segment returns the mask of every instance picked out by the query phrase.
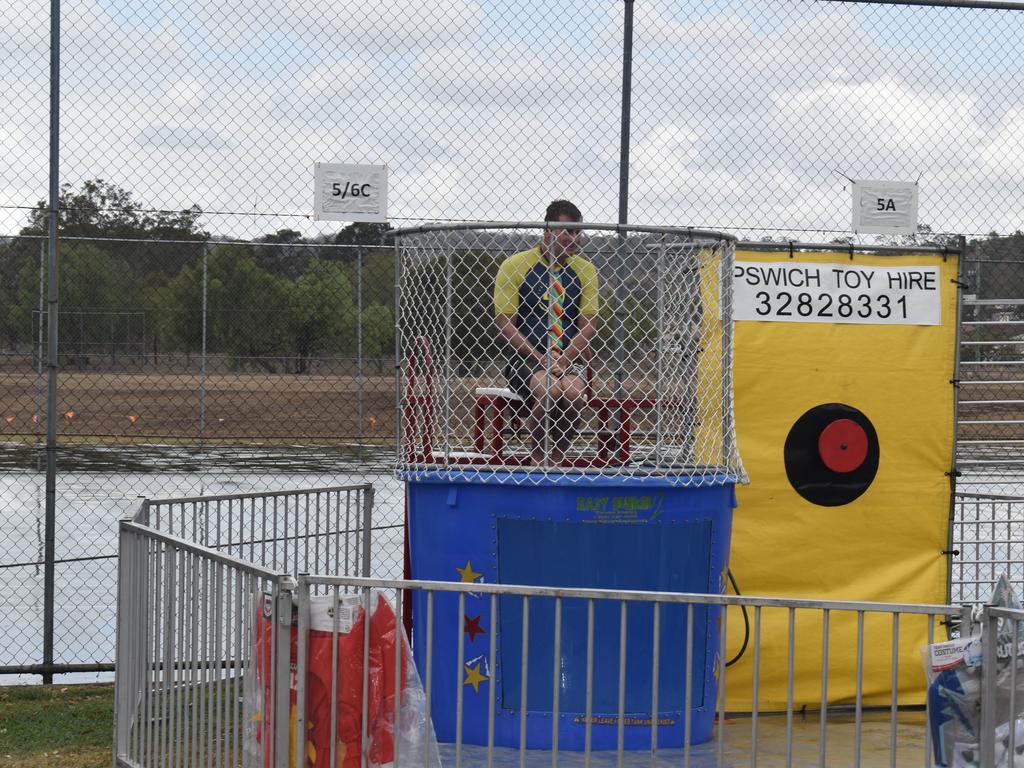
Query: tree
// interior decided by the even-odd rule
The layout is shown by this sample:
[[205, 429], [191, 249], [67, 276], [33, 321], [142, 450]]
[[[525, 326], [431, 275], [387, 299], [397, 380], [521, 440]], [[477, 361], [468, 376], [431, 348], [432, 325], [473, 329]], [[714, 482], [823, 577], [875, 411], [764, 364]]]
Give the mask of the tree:
[[[258, 268], [249, 248], [243, 244], [224, 244], [210, 251], [207, 262], [206, 310], [206, 351], [230, 356], [233, 366], [240, 368], [254, 366], [271, 371], [277, 370], [277, 359], [289, 353], [288, 316], [288, 283]], [[201, 264], [188, 264], [163, 287], [154, 291], [152, 301], [157, 311], [157, 324], [163, 348], [191, 351], [201, 350], [203, 326], [203, 270]]]
[[255, 366], [272, 372], [276, 370], [276, 362], [273, 358], [288, 354], [288, 282], [267, 273], [255, 263], [251, 250], [244, 244], [225, 244], [210, 252], [208, 263], [208, 311], [211, 333], [208, 339], [210, 349], [230, 355], [234, 366], [244, 368]]
[[334, 243], [340, 245], [381, 245], [386, 232], [391, 231], [391, 226], [386, 223], [370, 223], [356, 222], [346, 226], [335, 236]]
[[157, 336], [163, 349], [190, 353], [200, 351], [202, 346], [202, 265], [185, 265], [167, 284], [151, 291], [145, 305], [154, 317]]
[[[101, 178], [84, 181], [77, 192], [68, 184], [62, 185], [58, 200], [58, 233], [66, 237], [90, 237], [205, 240], [210, 236], [199, 229], [200, 207], [194, 206], [178, 211], [170, 211], [146, 209], [134, 200], [130, 192]], [[48, 203], [40, 200], [29, 215], [29, 225], [21, 230], [21, 235], [42, 235], [47, 233], [49, 216]]]
[[258, 238], [259, 245], [254, 246], [254, 253], [257, 265], [272, 274], [294, 280], [306, 270], [315, 252], [319, 250], [309, 247], [299, 231], [283, 229], [272, 234], [268, 234]]
[[289, 288], [289, 331], [297, 360], [295, 373], [309, 372], [311, 360], [315, 357], [351, 351], [353, 345], [356, 311], [352, 287], [341, 265], [314, 258], [305, 271]]
[[[107, 340], [110, 314], [123, 309], [128, 305], [129, 296], [126, 292], [122, 278], [127, 268], [123, 260], [89, 243], [71, 243], [62, 248], [62, 267], [59, 274], [60, 315], [62, 350], [78, 367], [88, 362], [88, 345], [100, 338]], [[32, 320], [39, 307], [39, 272], [38, 261], [29, 259], [23, 262], [17, 278], [17, 299], [9, 308], [7, 320], [13, 334], [22, 339], [33, 339], [40, 323], [45, 323], [44, 315]]]

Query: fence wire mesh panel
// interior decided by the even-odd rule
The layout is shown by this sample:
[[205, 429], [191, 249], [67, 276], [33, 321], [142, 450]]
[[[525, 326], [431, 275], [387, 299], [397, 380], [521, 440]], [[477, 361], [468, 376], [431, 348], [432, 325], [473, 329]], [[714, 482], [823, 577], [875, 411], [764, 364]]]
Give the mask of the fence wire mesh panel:
[[[390, 250], [379, 247], [384, 226], [312, 220], [312, 166], [316, 161], [388, 164], [390, 220], [399, 225], [464, 220], [531, 220], [544, 201], [569, 195], [592, 221], [617, 219], [625, 22], [622, 2], [438, 0], [430, 4], [267, 6], [61, 4], [61, 127], [58, 217], [60, 290], [55, 605], [44, 605], [47, 212], [48, 16], [17, 0], [0, 0], [9, 33], [0, 44], [7, 97], [0, 106], [4, 151], [0, 179], [0, 599], [11, 608], [0, 621], [0, 673], [40, 661], [44, 616], [57, 612], [53, 662], [95, 664], [112, 660], [113, 521], [142, 496], [245, 492], [372, 481], [377, 489], [378, 526], [401, 524], [403, 490], [390, 474], [394, 455], [394, 280]], [[1024, 80], [1017, 64], [1024, 40], [1021, 10], [791, 1], [633, 2], [628, 221], [643, 224], [687, 224], [758, 238], [940, 245], [962, 233], [978, 251], [965, 293], [960, 400], [961, 491], [1024, 496], [1024, 477], [1019, 472], [1022, 274]], [[921, 197], [916, 234], [872, 236], [850, 230], [851, 178], [916, 179]]]
[[959, 397], [959, 422], [960, 468], [978, 492], [1022, 495], [1021, 472], [1024, 467], [1024, 324], [1024, 254], [1024, 238], [1019, 233], [1006, 238], [990, 238], [973, 243], [965, 267], [966, 294], [962, 308]]
[[[248, 243], [202, 241], [67, 237], [62, 242], [59, 384], [56, 408], [59, 435], [55, 509], [55, 665], [110, 665], [113, 658], [115, 538], [112, 522], [136, 504], [140, 495], [173, 497], [311, 488], [372, 481], [377, 489], [375, 574], [401, 576], [402, 489], [392, 476], [394, 449], [394, 285], [392, 248], [369, 244], [291, 243], [287, 237]], [[19, 237], [4, 245], [4, 340], [0, 390], [5, 545], [0, 548], [0, 592], [12, 610], [3, 617], [0, 668], [12, 674], [25, 665], [42, 663], [44, 557], [47, 322], [44, 238]]]
[[991, 593], [991, 586], [1003, 573], [1019, 591], [1024, 583], [1024, 500], [1020, 496], [973, 493], [956, 494], [954, 508], [952, 546], [951, 602], [966, 604], [981, 604], [987, 602]]
[[957, 493], [953, 510], [952, 600], [983, 602], [987, 596], [986, 584], [1004, 572], [1018, 590], [1024, 589], [1024, 553], [1020, 526], [1024, 516], [1024, 333], [1024, 300], [1024, 239], [1019, 232], [1007, 237], [994, 236], [971, 241], [964, 264], [960, 331], [957, 442]]
[[45, 285], [46, 241], [36, 238], [0, 245], [4, 255], [0, 262], [0, 279], [4, 300], [14, 296], [12, 286], [19, 285], [21, 301], [17, 304], [4, 302], [0, 316], [0, 432], [3, 436], [0, 452], [0, 495], [4, 512], [0, 513], [0, 536], [4, 542], [0, 551], [0, 602], [9, 607], [0, 620], [0, 637], [15, 639], [13, 643], [0, 643], [0, 664], [37, 664], [43, 662], [42, 630], [45, 482], [45, 460], [47, 391], [45, 331], [33, 325], [34, 315], [45, 308]]
[[[175, 9], [101, 8], [71, 0], [62, 12], [62, 179], [74, 188], [100, 178], [133, 192], [143, 212], [199, 209], [209, 232], [245, 239], [288, 228], [309, 235], [334, 231], [331, 224], [308, 220], [312, 164], [316, 160], [389, 164], [391, 216], [398, 220], [532, 220], [537, 200], [572, 194], [584, 202], [588, 220], [616, 220], [624, 21], [624, 3], [515, 0], [497, 5], [464, 0], [439, 0], [428, 5], [405, 2], [365, 9], [327, 4], [293, 12], [262, 5], [228, 8], [197, 4]], [[1024, 41], [1024, 20], [1017, 10], [796, 1], [633, 2], [630, 221], [649, 224], [684, 222], [715, 229], [770, 235], [803, 232], [850, 234], [848, 177], [921, 180], [920, 223], [929, 231], [984, 235], [1014, 232], [1024, 215], [1018, 189], [1023, 167], [1017, 141], [1024, 89], [1016, 59]], [[8, 0], [5, 13], [18, 31], [5, 45], [11, 96], [0, 113], [11, 131], [2, 202], [7, 233], [15, 233], [45, 191], [47, 17]], [[125, 198], [109, 197], [102, 207], [124, 208]]]
[[400, 268], [400, 468], [474, 474], [495, 469], [546, 468], [541, 473], [493, 475], [516, 483], [554, 473], [571, 477], [590, 472], [631, 477], [666, 476], [697, 484], [716, 473], [735, 480], [745, 477], [736, 447], [732, 411], [731, 281], [734, 241], [715, 233], [624, 226], [563, 224], [557, 226], [492, 224], [431, 227], [395, 233]]

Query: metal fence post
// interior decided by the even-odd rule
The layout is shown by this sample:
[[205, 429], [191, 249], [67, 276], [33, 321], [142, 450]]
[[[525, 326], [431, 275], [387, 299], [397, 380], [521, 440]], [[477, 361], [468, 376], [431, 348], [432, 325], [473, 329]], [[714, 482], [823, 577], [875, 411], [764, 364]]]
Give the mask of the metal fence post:
[[364, 248], [361, 244], [357, 249], [357, 264], [356, 273], [357, 287], [356, 294], [357, 300], [356, 307], [357, 363], [357, 405], [358, 409], [357, 414], [358, 422], [357, 433], [359, 437], [360, 449], [360, 455], [364, 449], [363, 445], [365, 441], [364, 390], [365, 383], [364, 378], [363, 335], [363, 280], [364, 258]]
[[374, 490], [372, 485], [368, 485], [362, 491], [362, 577], [369, 577], [371, 573], [372, 511], [374, 500]]
[[37, 339], [37, 347], [35, 359], [37, 373], [42, 376], [44, 369], [44, 325], [43, 320], [46, 315], [46, 268], [47, 248], [48, 240], [40, 240], [38, 298], [38, 317], [36, 333]]
[[958, 426], [960, 415], [959, 405], [962, 391], [961, 382], [961, 357], [963, 330], [964, 266], [966, 258], [966, 236], [960, 235], [957, 240], [958, 256], [956, 282], [956, 310], [953, 373], [950, 384], [953, 388], [953, 421], [952, 448], [949, 473], [950, 505], [947, 532], [946, 560], [947, 564], [947, 582], [946, 601], [952, 602], [953, 578], [953, 559], [958, 556], [954, 546], [954, 530], [957, 508], [957, 478], [959, 474], [958, 463], [959, 448], [958, 443]]
[[291, 648], [292, 618], [296, 581], [290, 577], [282, 577], [275, 586], [275, 600], [273, 640], [273, 668], [272, 679], [273, 683], [272, 715], [274, 762], [275, 766], [289, 766], [290, 722]]
[[[624, 0], [623, 62], [622, 68], [618, 215], [618, 225], [628, 224], [630, 135], [633, 38], [633, 0]], [[625, 376], [626, 342], [625, 325], [627, 314], [625, 303], [627, 293], [625, 283], [626, 233], [620, 232], [617, 240], [616, 255], [616, 289], [615, 368], [616, 396], [622, 399], [625, 395]], [[616, 426], [617, 432], [621, 430], [621, 425], [618, 421], [622, 413], [617, 411]]]
[[133, 535], [126, 530], [122, 520], [119, 532], [118, 585], [118, 599], [115, 662], [118, 673], [115, 679], [115, 713], [114, 753], [115, 759], [126, 756], [128, 745], [128, 736], [134, 716], [132, 705], [132, 693], [129, 683], [135, 672], [135, 659], [129, 650], [133, 642], [123, 628], [127, 626], [129, 610], [135, 619], [135, 604], [131, 600], [130, 590], [134, 588], [137, 575], [132, 568], [137, 544]]
[[991, 615], [991, 606], [984, 606], [982, 610], [982, 659], [981, 682], [981, 721], [979, 738], [980, 756], [979, 766], [995, 766], [995, 729], [997, 724], [996, 701], [996, 681], [997, 677], [996, 673], [999, 617]]
[[202, 297], [201, 316], [201, 361], [199, 403], [199, 438], [201, 445], [205, 436], [206, 396], [207, 352], [208, 304], [208, 245], [204, 243], [202, 251], [202, 280], [201, 293]]
[[60, 200], [59, 167], [60, 85], [60, 0], [50, 0], [50, 82], [48, 256], [48, 348], [47, 353], [48, 387], [46, 431], [46, 497], [44, 551], [43, 643], [44, 684], [51, 684], [53, 680], [52, 666], [54, 661], [54, 614], [56, 470], [57, 435], [56, 431], [57, 381], [58, 300], [57, 241]]

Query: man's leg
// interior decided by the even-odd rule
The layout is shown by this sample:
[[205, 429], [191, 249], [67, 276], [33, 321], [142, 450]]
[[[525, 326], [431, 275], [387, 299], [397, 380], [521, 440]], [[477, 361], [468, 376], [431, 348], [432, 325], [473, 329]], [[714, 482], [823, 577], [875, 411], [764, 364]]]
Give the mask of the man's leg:
[[578, 429], [582, 411], [586, 404], [586, 384], [580, 376], [570, 374], [563, 377], [559, 383], [560, 396], [556, 403], [553, 425], [553, 439], [556, 450], [561, 459], [571, 446]]
[[562, 395], [560, 382], [543, 369], [533, 373], [530, 380], [530, 386], [533, 402], [528, 427], [531, 438], [531, 456], [534, 464], [543, 464], [546, 458], [555, 463], [557, 458], [554, 444], [548, 430], [556, 412], [556, 406]]

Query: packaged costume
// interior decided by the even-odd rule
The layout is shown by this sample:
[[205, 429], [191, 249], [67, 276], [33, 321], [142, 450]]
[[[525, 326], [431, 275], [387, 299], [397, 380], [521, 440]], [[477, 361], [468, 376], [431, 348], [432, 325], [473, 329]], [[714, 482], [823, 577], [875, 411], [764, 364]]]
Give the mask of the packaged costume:
[[[366, 660], [366, 688], [367, 768], [385, 768], [424, 765], [424, 749], [428, 765], [440, 766], [433, 729], [425, 718], [425, 699], [402, 626], [397, 624], [393, 608], [383, 593], [371, 593], [368, 644], [364, 654], [365, 614], [362, 595], [341, 595], [336, 602], [331, 596], [311, 596], [306, 656], [304, 762], [299, 768], [359, 768], [362, 743], [364, 656]], [[274, 768], [271, 750], [273, 727], [271, 684], [273, 623], [266, 605], [256, 615], [253, 663], [257, 678], [255, 686], [246, 685], [249, 732], [246, 766]], [[290, 645], [289, 705], [289, 768], [296, 768], [298, 628], [293, 620]], [[337, 695], [334, 706], [334, 764], [331, 763], [332, 717], [332, 684]], [[397, 734], [395, 730], [396, 685], [399, 692]]]
[[[928, 646], [923, 650], [928, 684], [929, 726], [936, 765], [951, 768], [980, 768], [980, 751], [982, 655], [982, 626], [972, 620], [969, 627], [962, 627], [964, 637]], [[1024, 768], [1024, 640], [1024, 625], [1018, 631], [1018, 643], [1022, 646], [1013, 653], [1013, 622], [1001, 621], [998, 629], [996, 656], [996, 748], [994, 768]], [[1008, 578], [1004, 574], [997, 582], [990, 605], [1019, 609], [1020, 605], [1013, 594]], [[1014, 665], [1017, 669], [1015, 684], [1017, 690], [1014, 714], [1010, 712], [1011, 677]], [[1009, 754], [1011, 722], [1014, 728], [1014, 754]]]

